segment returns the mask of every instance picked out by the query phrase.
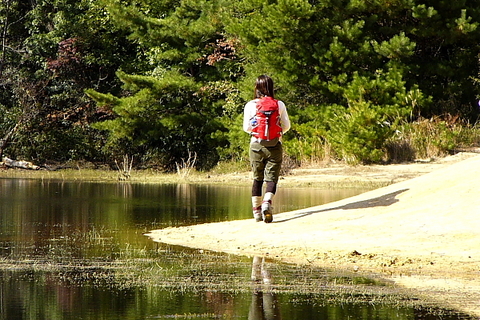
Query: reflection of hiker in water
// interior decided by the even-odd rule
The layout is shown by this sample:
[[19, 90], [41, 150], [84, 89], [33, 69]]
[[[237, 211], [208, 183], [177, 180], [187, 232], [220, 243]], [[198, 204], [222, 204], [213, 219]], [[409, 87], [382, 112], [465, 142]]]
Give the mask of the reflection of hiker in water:
[[253, 259], [251, 279], [256, 283], [252, 295], [252, 301], [249, 312], [248, 320], [274, 320], [281, 319], [278, 303], [275, 294], [271, 291], [272, 278], [270, 272], [265, 267], [265, 258], [255, 257]]

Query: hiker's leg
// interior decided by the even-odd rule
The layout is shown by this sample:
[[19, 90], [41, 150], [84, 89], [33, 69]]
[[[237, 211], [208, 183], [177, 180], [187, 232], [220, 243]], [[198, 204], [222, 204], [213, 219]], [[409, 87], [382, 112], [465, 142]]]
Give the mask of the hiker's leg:
[[257, 151], [250, 149], [250, 160], [253, 174], [252, 195], [252, 207], [253, 215], [256, 221], [262, 221], [261, 207], [262, 201], [262, 191], [264, 175], [265, 166], [264, 155], [261, 150]]
[[281, 168], [283, 159], [283, 148], [280, 142], [278, 145], [272, 148], [266, 148], [268, 152], [268, 156], [264, 171], [265, 171], [264, 175], [264, 179], [267, 184], [267, 188], [265, 192], [275, 194], [277, 189], [277, 185], [279, 178]]
[[265, 222], [271, 222], [273, 218], [272, 217], [272, 201], [277, 189], [277, 185], [279, 178], [281, 166], [283, 158], [283, 149], [281, 143], [278, 143], [276, 147], [267, 148], [266, 154], [268, 155], [267, 162], [265, 166], [265, 180], [267, 185], [265, 194], [263, 198], [262, 205], [262, 214]]
[[261, 181], [253, 180], [252, 191], [252, 206], [253, 216], [257, 222], [258, 222], [263, 220], [261, 211], [262, 197], [261, 198], [262, 191], [263, 181]]
[[[263, 148], [257, 151], [258, 150], [252, 150], [252, 148], [250, 148], [249, 157], [250, 155], [250, 162], [253, 174], [253, 180], [256, 181], [263, 183], [265, 175], [266, 156], [264, 152]], [[253, 192], [253, 187], [252, 190]]]
[[271, 181], [267, 181], [266, 184], [266, 190], [265, 194], [263, 198], [263, 201], [269, 201], [273, 200], [273, 198], [276, 192], [277, 188], [277, 182]]

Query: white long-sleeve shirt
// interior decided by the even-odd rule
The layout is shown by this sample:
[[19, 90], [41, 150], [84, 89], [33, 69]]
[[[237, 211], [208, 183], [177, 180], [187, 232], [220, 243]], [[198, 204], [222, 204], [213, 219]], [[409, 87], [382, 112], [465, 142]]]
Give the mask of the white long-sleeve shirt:
[[[260, 99], [256, 99], [250, 101], [246, 104], [244, 109], [243, 128], [244, 131], [250, 134], [252, 133], [251, 119], [256, 116], [257, 108], [257, 103]], [[282, 101], [278, 100], [279, 111], [280, 119], [280, 126], [281, 124], [283, 134], [287, 132], [290, 129], [291, 125], [285, 105]], [[256, 141], [256, 139], [253, 135], [251, 141]]]

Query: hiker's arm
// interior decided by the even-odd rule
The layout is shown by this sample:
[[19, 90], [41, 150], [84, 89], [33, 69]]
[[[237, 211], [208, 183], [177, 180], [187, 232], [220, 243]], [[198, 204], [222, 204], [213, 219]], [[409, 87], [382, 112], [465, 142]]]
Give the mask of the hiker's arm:
[[291, 124], [289, 118], [287, 110], [284, 103], [281, 101], [279, 101], [279, 109], [281, 125], [283, 133], [285, 133], [291, 128]]
[[251, 101], [246, 104], [246, 105], [244, 109], [243, 126], [243, 130], [248, 133], [251, 133], [253, 128], [251, 127], [250, 120], [255, 116], [256, 112], [256, 106], [255, 102]]

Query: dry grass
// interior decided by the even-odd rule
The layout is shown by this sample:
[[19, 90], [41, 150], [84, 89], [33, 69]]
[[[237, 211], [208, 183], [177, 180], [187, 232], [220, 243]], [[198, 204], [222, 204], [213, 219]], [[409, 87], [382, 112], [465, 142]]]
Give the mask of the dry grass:
[[420, 119], [412, 123], [405, 124], [390, 141], [386, 143], [388, 161], [397, 163], [407, 161], [412, 161], [416, 159], [429, 159], [443, 157], [456, 152], [454, 151], [467, 147], [474, 147], [479, 145], [480, 129], [477, 125], [471, 125], [457, 117], [448, 115], [441, 117], [435, 117], [428, 119]]

